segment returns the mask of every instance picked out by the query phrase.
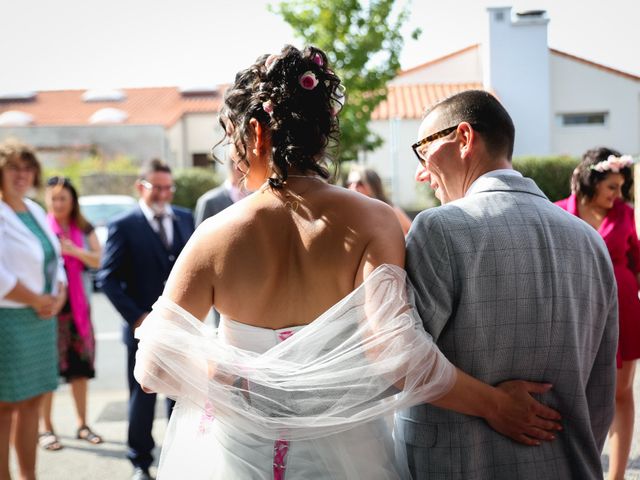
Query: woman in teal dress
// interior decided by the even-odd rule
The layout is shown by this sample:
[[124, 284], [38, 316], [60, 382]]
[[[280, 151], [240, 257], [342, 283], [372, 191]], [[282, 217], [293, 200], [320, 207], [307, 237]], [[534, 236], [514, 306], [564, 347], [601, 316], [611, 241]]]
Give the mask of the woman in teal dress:
[[26, 197], [28, 191], [39, 184], [41, 168], [33, 150], [17, 141], [6, 141], [0, 145], [0, 479], [10, 478], [8, 457], [11, 432], [20, 470], [20, 479], [35, 479], [36, 450], [38, 433], [38, 413], [43, 394], [56, 389], [58, 378], [56, 324], [55, 317], [66, 301], [66, 279], [60, 257], [60, 247], [57, 239], [48, 226], [44, 210]]

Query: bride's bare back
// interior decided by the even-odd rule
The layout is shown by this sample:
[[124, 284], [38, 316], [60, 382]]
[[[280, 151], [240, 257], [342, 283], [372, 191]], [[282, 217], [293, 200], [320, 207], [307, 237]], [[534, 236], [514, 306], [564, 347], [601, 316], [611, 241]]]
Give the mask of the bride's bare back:
[[404, 239], [401, 228], [392, 209], [383, 203], [339, 187], [329, 185], [317, 177], [290, 178], [281, 191], [265, 187], [202, 224], [184, 250], [174, 268], [164, 294], [200, 318], [204, 318], [212, 304], [224, 315], [247, 324], [274, 329], [309, 323], [352, 291], [370, 272], [383, 263], [404, 266]]
[[[244, 173], [248, 188], [256, 192], [201, 225], [183, 250], [173, 269], [163, 295], [202, 320], [213, 304], [224, 315], [239, 322], [272, 329], [308, 324], [351, 292], [382, 264], [404, 265], [404, 239], [400, 225], [391, 207], [357, 193], [329, 185], [322, 181], [330, 175], [323, 165], [327, 147], [339, 138], [338, 113], [344, 101], [340, 80], [329, 66], [326, 54], [312, 46], [300, 51], [288, 45], [280, 54], [260, 57], [253, 65], [237, 74], [234, 84], [226, 92], [220, 118], [230, 144], [229, 155], [236, 168]], [[503, 391], [485, 385], [458, 370], [454, 386], [434, 403], [438, 406], [484, 417], [499, 431], [520, 442], [530, 445], [555, 438], [551, 432], [560, 427], [550, 420], [559, 418], [556, 412], [537, 403], [527, 392], [545, 393], [551, 386], [521, 382], [505, 382]], [[160, 351], [145, 359], [144, 349], [158, 350], [158, 342], [145, 343], [143, 338], [136, 369], [138, 379], [143, 386], [147, 380], [161, 386], [165, 393], [183, 395], [181, 376], [175, 389], [167, 383], [162, 365], [154, 365], [149, 376], [143, 364], [151, 358], [163, 364], [165, 354]], [[363, 347], [371, 362], [377, 362], [375, 348]], [[180, 351], [178, 356], [189, 363], [189, 351]], [[420, 360], [420, 371], [428, 372], [432, 369]], [[185, 371], [179, 368], [171, 370], [171, 374]]]

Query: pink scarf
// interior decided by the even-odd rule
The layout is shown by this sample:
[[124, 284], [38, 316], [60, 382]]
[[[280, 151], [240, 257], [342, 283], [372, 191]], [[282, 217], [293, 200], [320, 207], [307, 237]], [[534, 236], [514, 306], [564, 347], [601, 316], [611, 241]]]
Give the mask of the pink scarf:
[[[63, 259], [68, 282], [68, 290], [67, 292], [71, 308], [71, 311], [78, 334], [82, 339], [86, 340], [90, 334], [90, 325], [89, 306], [86, 295], [82, 276], [84, 269], [84, 265], [82, 261], [72, 256], [64, 254]], [[83, 248], [84, 244], [84, 237], [82, 232], [73, 221], [69, 226], [69, 239], [78, 247]], [[67, 236], [52, 214], [47, 215], [48, 222], [53, 232], [60, 238], [66, 238]]]

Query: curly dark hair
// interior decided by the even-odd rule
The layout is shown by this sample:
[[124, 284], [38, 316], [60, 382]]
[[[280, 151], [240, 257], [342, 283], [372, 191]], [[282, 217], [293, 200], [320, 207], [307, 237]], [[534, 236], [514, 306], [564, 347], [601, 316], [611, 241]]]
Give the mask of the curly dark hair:
[[[588, 150], [584, 153], [581, 161], [574, 171], [571, 180], [571, 191], [578, 196], [583, 196], [589, 199], [593, 198], [596, 192], [596, 185], [605, 179], [612, 172], [608, 171], [600, 172], [591, 167], [602, 161], [606, 161], [610, 155], [621, 157], [620, 152], [606, 147], [599, 147]], [[624, 183], [621, 189], [623, 197], [625, 201], [631, 201], [631, 193], [633, 185], [633, 174], [631, 166], [620, 169], [619, 173], [624, 176]]]
[[[255, 119], [267, 130], [272, 145], [271, 168], [276, 176], [268, 180], [272, 187], [280, 189], [289, 176], [289, 169], [294, 168], [304, 173], [313, 172], [328, 179], [330, 175], [325, 165], [330, 158], [328, 147], [337, 147], [339, 134], [339, 123], [337, 114], [344, 101], [340, 80], [329, 67], [326, 54], [320, 49], [310, 46], [301, 51], [287, 44], [278, 56], [262, 55], [253, 65], [237, 74], [234, 84], [226, 91], [219, 119], [221, 126], [235, 146], [241, 163], [250, 168], [247, 158], [247, 140], [250, 136], [250, 120]], [[318, 82], [311, 88], [302, 86], [302, 77], [307, 73], [313, 74]]]

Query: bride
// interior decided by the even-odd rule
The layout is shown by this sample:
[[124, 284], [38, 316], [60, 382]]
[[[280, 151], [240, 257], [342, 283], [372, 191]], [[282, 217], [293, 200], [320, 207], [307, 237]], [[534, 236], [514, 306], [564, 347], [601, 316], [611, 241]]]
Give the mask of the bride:
[[[231, 159], [244, 174], [247, 188], [256, 192], [200, 225], [173, 268], [164, 292], [136, 334], [140, 341], [135, 376], [144, 388], [178, 398], [165, 439], [159, 471], [159, 478], [274, 479], [380, 479], [409, 478], [402, 442], [393, 443], [393, 413], [397, 409], [424, 402], [485, 418], [494, 429], [530, 446], [552, 438], [560, 415], [535, 401], [527, 392], [545, 392], [550, 386], [518, 381], [490, 387], [455, 369], [435, 346], [414, 310], [404, 271], [404, 236], [393, 210], [384, 203], [327, 183], [328, 172], [324, 164], [328, 148], [336, 145], [339, 132], [337, 116], [344, 100], [339, 78], [330, 70], [325, 53], [311, 46], [302, 51], [287, 45], [279, 55], [264, 56], [238, 75], [226, 95], [220, 119], [229, 143]], [[201, 322], [213, 305], [223, 315], [218, 330], [210, 329]]]

